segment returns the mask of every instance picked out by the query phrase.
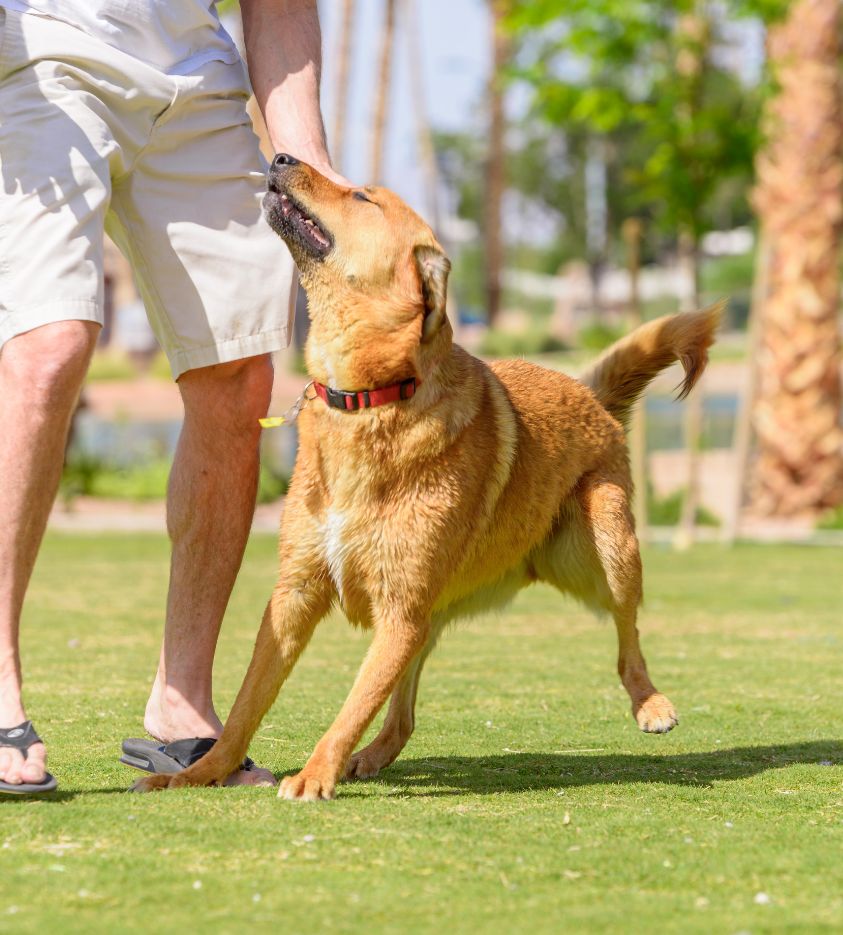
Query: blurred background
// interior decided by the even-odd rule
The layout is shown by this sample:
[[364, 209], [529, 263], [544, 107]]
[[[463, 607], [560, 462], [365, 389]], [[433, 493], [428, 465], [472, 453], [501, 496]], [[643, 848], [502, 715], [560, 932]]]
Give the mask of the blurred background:
[[[334, 164], [354, 182], [385, 184], [429, 220], [453, 261], [449, 312], [459, 341], [482, 358], [521, 356], [571, 374], [642, 320], [728, 298], [727, 320], [702, 383], [686, 403], [672, 400], [680, 372], [674, 368], [653, 385], [630, 433], [640, 535], [684, 549], [698, 539], [787, 539], [843, 542], [843, 432], [841, 428], [840, 267], [843, 226], [843, 94], [841, 90], [841, 13], [839, 0], [520, 0], [323, 0], [323, 111]], [[162, 529], [166, 479], [182, 416], [179, 395], [151, 332], [126, 262], [111, 248], [107, 268], [108, 318], [74, 424], [60, 496], [52, 520], [54, 527]], [[265, 431], [257, 525], [274, 529], [295, 454], [295, 426]], [[300, 297], [294, 346], [277, 356], [273, 413], [286, 411], [305, 385], [301, 348], [307, 332], [306, 296]], [[219, 6], [232, 36], [240, 35], [236, 3]]]

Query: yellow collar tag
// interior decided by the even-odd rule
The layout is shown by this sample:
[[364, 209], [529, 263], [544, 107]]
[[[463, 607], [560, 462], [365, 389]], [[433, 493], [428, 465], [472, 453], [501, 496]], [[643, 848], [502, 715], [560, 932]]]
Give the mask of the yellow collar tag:
[[270, 416], [258, 419], [259, 425], [263, 428], [274, 428], [286, 424], [292, 424], [296, 419], [301, 411], [314, 396], [308, 396], [308, 392], [313, 386], [313, 381], [311, 381], [305, 387], [302, 393], [290, 408], [282, 416]]

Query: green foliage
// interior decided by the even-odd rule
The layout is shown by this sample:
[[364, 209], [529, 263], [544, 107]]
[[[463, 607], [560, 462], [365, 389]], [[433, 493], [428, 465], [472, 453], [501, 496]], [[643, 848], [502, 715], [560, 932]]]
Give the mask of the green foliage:
[[[144, 502], [165, 499], [171, 463], [168, 459], [157, 459], [124, 465], [114, 465], [102, 459], [83, 453], [74, 453], [68, 459], [63, 472], [60, 487], [60, 495], [66, 502], [77, 496]], [[289, 481], [287, 476], [261, 464], [258, 494], [258, 503], [273, 502], [286, 493]]]
[[501, 358], [520, 357], [528, 357], [567, 350], [565, 343], [547, 332], [546, 328], [535, 325], [523, 332], [514, 333], [491, 329], [484, 334], [479, 349], [482, 356]]
[[577, 334], [577, 345], [587, 351], [602, 351], [621, 338], [626, 334], [626, 329], [620, 326], [612, 326], [598, 319], [593, 319], [582, 327]]
[[[326, 931], [343, 935], [510, 933], [517, 935], [643, 932], [664, 935], [752, 932], [831, 933], [843, 930], [843, 863], [840, 859], [843, 681], [840, 677], [839, 549], [786, 546], [697, 547], [685, 554], [656, 548], [644, 553], [645, 601], [638, 619], [654, 683], [678, 706], [681, 723], [666, 737], [639, 733], [614, 670], [615, 630], [545, 586], [528, 589], [505, 611], [449, 629], [423, 672], [414, 735], [398, 760], [375, 780], [340, 784], [335, 803], [295, 804], [278, 800], [273, 789], [187, 789], [147, 796], [124, 794], [140, 774], [118, 763], [121, 738], [141, 736], [144, 706], [160, 643], [170, 547], [164, 535], [49, 536], [36, 567], [22, 630], [27, 699], [61, 788], [51, 800], [0, 800], [0, 928], [11, 933], [125, 933]], [[300, 768], [341, 705], [371, 639], [334, 616], [320, 626], [251, 744], [250, 756], [280, 776]], [[242, 681], [266, 599], [278, 574], [277, 537], [253, 535], [223, 626], [213, 675], [219, 711], [224, 719]]]
[[271, 469], [263, 463], [260, 468], [259, 483], [257, 499], [257, 503], [268, 503], [273, 502], [287, 493], [290, 477], [279, 471]]
[[[95, 352], [87, 374], [87, 382], [127, 381], [139, 378], [139, 369], [126, 354], [110, 349]], [[147, 375], [159, 379], [171, 381], [173, 377], [166, 357], [163, 353], [158, 353], [152, 363]]]
[[817, 528], [823, 530], [843, 530], [843, 504], [835, 509], [830, 511], [820, 518], [817, 524]]
[[[686, 492], [680, 490], [661, 498], [656, 498], [651, 492], [648, 498], [648, 507], [647, 512], [649, 525], [668, 527], [679, 525], [683, 500]], [[721, 525], [719, 518], [704, 506], [699, 506], [696, 512], [696, 522], [697, 526], [717, 527]]]
[[[571, 0], [560, 13], [559, 3], [524, 0], [515, 3], [509, 26], [519, 36], [522, 54], [515, 75], [532, 87], [533, 115], [549, 125], [562, 129], [571, 140], [576, 133], [605, 140], [611, 176], [619, 177], [627, 192], [626, 213], [648, 214], [667, 232], [684, 229], [696, 238], [723, 218], [714, 211], [724, 187], [739, 180], [743, 189], [751, 177], [761, 95], [743, 87], [735, 75], [720, 66], [710, 52], [716, 44], [715, 23], [701, 4], [683, 0]], [[692, 28], [682, 17], [692, 12], [697, 18]]]
[[724, 256], [708, 259], [701, 264], [701, 285], [702, 291], [713, 295], [730, 296], [737, 292], [751, 288], [753, 282], [755, 257], [753, 253], [733, 256]]

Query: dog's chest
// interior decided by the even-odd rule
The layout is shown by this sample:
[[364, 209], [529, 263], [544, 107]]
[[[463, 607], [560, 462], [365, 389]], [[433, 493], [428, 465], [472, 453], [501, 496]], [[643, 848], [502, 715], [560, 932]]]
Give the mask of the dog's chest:
[[329, 573], [338, 593], [341, 603], [343, 599], [343, 589], [345, 582], [344, 574], [347, 557], [343, 535], [346, 530], [347, 515], [345, 511], [337, 509], [329, 509], [322, 527], [323, 546]]
[[357, 623], [366, 624], [369, 614], [370, 603], [366, 585], [367, 575], [378, 563], [378, 556], [373, 553], [373, 544], [378, 538], [374, 523], [370, 524], [367, 534], [361, 534], [359, 522], [355, 522], [355, 511], [333, 507], [327, 511], [322, 526], [322, 541], [324, 557], [328, 572], [335, 587], [341, 605], [346, 614]]

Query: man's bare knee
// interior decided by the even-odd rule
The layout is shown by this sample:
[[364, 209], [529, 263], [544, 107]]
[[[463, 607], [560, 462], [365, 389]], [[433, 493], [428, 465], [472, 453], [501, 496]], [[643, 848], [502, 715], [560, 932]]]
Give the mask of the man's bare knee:
[[215, 365], [186, 372], [179, 380], [179, 386], [185, 405], [186, 416], [197, 421], [212, 421], [218, 428], [222, 422], [231, 431], [248, 436], [257, 436], [259, 429], [257, 420], [265, 415], [269, 405], [273, 379], [272, 363], [269, 354], [227, 363]]
[[10, 339], [4, 346], [0, 358], [0, 371], [4, 379], [26, 396], [34, 410], [47, 406], [73, 406], [87, 371], [100, 329], [97, 323], [85, 321], [64, 321], [42, 326]]

